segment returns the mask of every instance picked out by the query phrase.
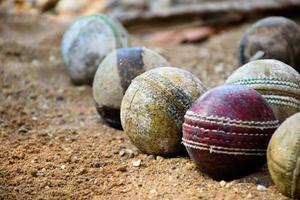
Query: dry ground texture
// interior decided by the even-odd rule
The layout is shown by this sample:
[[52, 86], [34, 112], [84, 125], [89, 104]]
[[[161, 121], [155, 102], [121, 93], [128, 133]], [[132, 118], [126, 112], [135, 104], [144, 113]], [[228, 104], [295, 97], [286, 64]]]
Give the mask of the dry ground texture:
[[[0, 23], [0, 199], [235, 199], [288, 199], [277, 191], [269, 176], [266, 166], [250, 176], [230, 182], [220, 182], [212, 180], [198, 171], [188, 157], [165, 158], [142, 154], [132, 145], [124, 132], [113, 129], [104, 124], [96, 112], [92, 96], [91, 88], [87, 86], [76, 87], [72, 85], [65, 71], [60, 54], [60, 43], [62, 34], [66, 27], [45, 17], [15, 16], [0, 16]], [[205, 84], [209, 88], [222, 84], [230, 73], [238, 66], [237, 59], [237, 48], [240, 36], [249, 24], [223, 31], [204, 43], [166, 46], [156, 46], [144, 40], [144, 35], [131, 35], [132, 44], [147, 46], [157, 51], [168, 59], [173, 65], [187, 69], [197, 75]], [[135, 167], [132, 163], [140, 160], [142, 165]], [[267, 188], [261, 191], [256, 188], [260, 184]]]

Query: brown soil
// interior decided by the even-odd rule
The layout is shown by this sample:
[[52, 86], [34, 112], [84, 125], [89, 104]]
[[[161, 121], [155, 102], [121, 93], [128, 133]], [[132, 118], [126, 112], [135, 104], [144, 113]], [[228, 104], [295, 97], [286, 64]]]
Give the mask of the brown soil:
[[[247, 177], [223, 184], [213, 180], [198, 171], [188, 157], [168, 158], [163, 158], [146, 155], [140, 152], [132, 145], [124, 132], [113, 129], [104, 124], [96, 112], [92, 98], [91, 88], [87, 86], [76, 87], [72, 85], [65, 71], [60, 55], [60, 42], [65, 26], [44, 17], [16, 16], [2, 17], [0, 19], [0, 172], [0, 199], [236, 199], [287, 199], [278, 192], [271, 180], [266, 167]], [[132, 44], [137, 45], [142, 45], [152, 48], [162, 54], [175, 66], [186, 68], [195, 74], [206, 84], [208, 88], [222, 84], [228, 75], [238, 66], [237, 59], [237, 46], [242, 33], [247, 25], [224, 31], [205, 42], [198, 45], [156, 46], [145, 40], [143, 35], [132, 35]], [[132, 162], [142, 160], [142, 165], [134, 168]], [[263, 191], [257, 190], [258, 183], [268, 188]]]

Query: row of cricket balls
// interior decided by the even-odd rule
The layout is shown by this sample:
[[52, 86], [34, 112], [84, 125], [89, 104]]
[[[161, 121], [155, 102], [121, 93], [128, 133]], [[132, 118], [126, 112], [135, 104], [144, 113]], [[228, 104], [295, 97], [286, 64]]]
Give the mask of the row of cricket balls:
[[[266, 151], [269, 142], [272, 135], [281, 122], [291, 115], [295, 115], [283, 123], [274, 135], [270, 143], [268, 153], [268, 164], [273, 180], [281, 192], [292, 197], [300, 197], [299, 181], [297, 174], [300, 169], [298, 160], [300, 148], [300, 139], [299, 114], [294, 113], [300, 112], [300, 74], [288, 65], [276, 60], [259, 60], [250, 62], [235, 71], [227, 80], [227, 85], [218, 87], [207, 91], [200, 80], [188, 71], [182, 69], [171, 67], [165, 59], [150, 49], [137, 47], [135, 48], [120, 48], [108, 54], [98, 67], [93, 83], [93, 94], [98, 112], [104, 120], [114, 127], [121, 128], [121, 123], [125, 132], [136, 146], [144, 153], [166, 156], [176, 155], [183, 151], [182, 142], [191, 157], [203, 172], [215, 179], [231, 179], [240, 177], [252, 172], [264, 164]], [[94, 70], [93, 66], [99, 62], [99, 55], [94, 54], [95, 44], [102, 46], [100, 54], [117, 47], [108, 42], [112, 39], [118, 44], [124, 43], [124, 32], [118, 32], [110, 19], [101, 15], [82, 18], [83, 22], [73, 24], [64, 37], [62, 45], [62, 53], [72, 79], [77, 84], [90, 82]], [[253, 45], [260, 34], [259, 41], [265, 42], [259, 31], [254, 31], [255, 39], [251, 42], [245, 42], [244, 36], [241, 43], [241, 62], [260, 58], [281, 56], [284, 61], [296, 68], [299, 56], [295, 54], [297, 46], [290, 42], [284, 49], [286, 43], [298, 37], [289, 37], [289, 32], [282, 37], [277, 36], [280, 27], [270, 32], [278, 42], [285, 41], [274, 47], [276, 51], [262, 49], [260, 45]], [[97, 26], [101, 30], [100, 37], [96, 37], [97, 19], [108, 24], [108, 29], [104, 26]], [[275, 22], [284, 20], [286, 23], [286, 18], [276, 18]], [[108, 33], [109, 28], [114, 31]], [[275, 27], [274, 22], [270, 28]], [[249, 49], [255, 51], [249, 53]], [[268, 45], [273, 44], [271, 40]], [[292, 47], [292, 51], [287, 53]]]
[[[122, 127], [132, 142], [138, 149], [147, 154], [167, 156], [178, 155], [183, 151], [182, 142], [190, 157], [197, 165], [202, 172], [217, 180], [229, 180], [241, 177], [255, 171], [265, 163], [267, 146], [268, 148], [268, 168], [275, 183], [281, 192], [290, 197], [300, 197], [299, 173], [300, 167], [300, 74], [291, 67], [277, 60], [265, 59], [250, 62], [236, 70], [227, 80], [225, 85], [214, 88], [207, 91], [199, 79], [186, 70], [172, 67], [161, 67], [150, 70], [134, 78], [126, 91], [122, 100], [120, 113]], [[97, 109], [102, 117], [110, 124], [115, 125], [107, 116], [112, 113], [108, 108], [103, 109], [101, 93], [101, 81], [100, 77], [102, 64], [100, 66], [95, 77], [93, 88]]]
[[207, 91], [200, 80], [190, 72], [182, 69], [171, 67], [160, 67], [147, 71], [136, 77], [131, 81], [131, 77], [146, 65], [150, 65], [160, 59], [164, 63], [163, 59], [149, 49], [143, 48], [128, 48], [117, 50], [108, 55], [100, 65], [96, 73], [93, 86], [93, 93], [98, 112], [110, 125], [120, 128], [120, 121], [125, 132], [136, 147], [144, 153], [165, 156], [179, 155], [183, 150], [182, 142], [191, 158], [203, 172], [215, 179], [229, 179], [238, 178], [252, 172], [260, 167], [265, 163], [267, 146], [273, 133], [284, 120], [290, 116], [295, 115], [283, 123], [273, 137], [269, 146], [268, 155], [268, 164], [270, 172], [275, 183], [284, 194], [294, 197], [299, 197], [299, 188], [293, 189], [292, 185], [297, 185], [294, 172], [300, 169], [299, 158], [300, 144], [300, 74], [291, 67], [280, 61], [269, 59], [253, 61], [237, 69], [227, 80], [225, 85]]

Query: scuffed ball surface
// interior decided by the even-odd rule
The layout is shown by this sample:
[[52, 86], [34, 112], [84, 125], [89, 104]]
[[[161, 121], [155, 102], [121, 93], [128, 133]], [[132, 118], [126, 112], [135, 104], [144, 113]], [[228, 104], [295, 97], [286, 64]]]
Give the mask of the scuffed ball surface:
[[78, 85], [85, 84], [92, 84], [94, 76], [98, 66], [105, 56], [116, 48], [128, 47], [128, 37], [126, 31], [121, 24], [104, 15], [98, 14], [94, 15], [88, 16], [80, 18], [74, 22], [64, 34], [61, 45], [61, 53], [69, 74], [73, 83]]
[[120, 108], [123, 96], [130, 84], [133, 79], [137, 76], [150, 69], [158, 67], [162, 67], [169, 66], [169, 63], [161, 56], [155, 52], [151, 50], [144, 47], [133, 47], [129, 48], [121, 48], [114, 51], [109, 54], [98, 67], [93, 84], [93, 95], [96, 105], [97, 110], [100, 115], [107, 123], [116, 128], [121, 128], [120, 113]]
[[199, 96], [204, 93], [205, 89], [200, 80], [188, 71], [181, 69], [170, 67], [164, 67], [162, 68], [157, 68], [144, 73], [134, 79], [126, 92], [122, 101], [121, 110], [121, 121], [125, 132], [129, 137], [133, 144], [139, 148], [143, 153], [167, 156], [176, 155], [182, 151], [181, 140], [182, 134], [181, 130], [182, 128], [183, 118], [186, 111]]
[[269, 144], [268, 149], [267, 156], [268, 164], [268, 168], [272, 178], [278, 190], [282, 193], [292, 198], [300, 198], [300, 179], [299, 175], [300, 171], [300, 113], [298, 113], [285, 120], [281, 125], [276, 131], [272, 137]]

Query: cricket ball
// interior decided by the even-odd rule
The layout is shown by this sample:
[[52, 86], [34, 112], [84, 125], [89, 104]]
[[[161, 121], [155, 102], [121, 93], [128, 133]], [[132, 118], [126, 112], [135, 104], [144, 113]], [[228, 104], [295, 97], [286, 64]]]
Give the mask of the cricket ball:
[[217, 180], [230, 180], [241, 177], [248, 174], [262, 166], [265, 162], [267, 145], [273, 133], [278, 126], [278, 121], [275, 117], [271, 108], [262, 96], [253, 89], [244, 86], [230, 85], [226, 85], [211, 89], [194, 102], [192, 106], [185, 114], [183, 128], [183, 136], [182, 141], [186, 148], [190, 157], [196, 164], [202, 172]]
[[128, 39], [127, 32], [119, 22], [115, 21], [107, 16], [99, 14], [92, 15], [83, 17], [75, 21], [64, 34], [61, 45], [61, 53], [68, 72], [73, 83], [77, 85], [88, 84], [92, 84], [94, 76], [98, 66], [106, 55], [117, 48], [128, 47]]
[[264, 96], [264, 97], [268, 102], [271, 106], [277, 118], [281, 123], [288, 117], [295, 113], [300, 112], [300, 74], [291, 67], [279, 61], [270, 59], [266, 59], [262, 60], [253, 61], [239, 68], [227, 79], [226, 83], [231, 84], [245, 85], [254, 89]]
[[116, 128], [121, 129], [120, 114], [120, 108], [123, 96], [131, 82], [135, 77], [151, 69], [156, 67], [160, 67], [169, 66], [168, 62], [161, 56], [155, 52], [149, 49], [145, 48], [135, 47], [130, 48], [121, 48], [114, 51], [109, 54], [101, 63], [98, 68], [94, 79], [93, 86], [93, 94], [96, 105], [96, 108], [101, 117], [110, 125]]
[[290, 197], [294, 199], [296, 198], [300, 198], [300, 140], [300, 112], [286, 119], [275, 132], [272, 137], [269, 144], [267, 152], [267, 158], [268, 168], [272, 178], [279, 191], [285, 195]]
[[289, 19], [282, 17], [268, 17], [254, 23], [243, 35], [240, 44], [240, 61], [242, 65], [250, 61], [261, 59], [274, 59], [279, 60], [295, 68], [299, 73], [300, 71], [300, 26], [295, 22]]
[[188, 71], [182, 69], [171, 67], [162, 67], [160, 68], [152, 69], [136, 77], [128, 88], [123, 98], [121, 106], [121, 121], [124, 131], [129, 137], [132, 143], [141, 151], [145, 153], [164, 156], [172, 156], [177, 155], [183, 151], [184, 149], [181, 143], [183, 118], [186, 111], [197, 98], [206, 90], [199, 79]]

